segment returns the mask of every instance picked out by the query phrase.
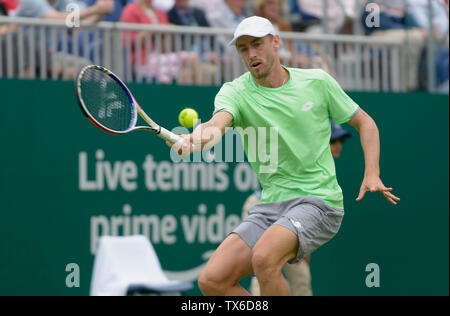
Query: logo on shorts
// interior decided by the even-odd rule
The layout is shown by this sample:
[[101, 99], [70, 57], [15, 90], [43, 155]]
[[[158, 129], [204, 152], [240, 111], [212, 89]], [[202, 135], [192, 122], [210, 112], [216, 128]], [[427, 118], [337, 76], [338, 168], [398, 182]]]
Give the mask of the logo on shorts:
[[308, 102], [303, 105], [301, 110], [304, 112], [308, 112], [309, 111], [313, 108], [314, 104], [314, 103], [310, 101]]
[[301, 223], [297, 221], [295, 221], [291, 219], [290, 220], [295, 227], [299, 229], [302, 227]]

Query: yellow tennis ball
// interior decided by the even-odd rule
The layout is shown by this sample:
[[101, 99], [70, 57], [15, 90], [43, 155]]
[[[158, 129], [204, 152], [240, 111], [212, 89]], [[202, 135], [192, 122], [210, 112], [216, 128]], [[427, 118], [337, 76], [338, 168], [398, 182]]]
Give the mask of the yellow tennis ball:
[[186, 108], [180, 112], [179, 117], [179, 121], [182, 126], [189, 128], [193, 127], [197, 122], [198, 120], [198, 114], [194, 109], [190, 108]]

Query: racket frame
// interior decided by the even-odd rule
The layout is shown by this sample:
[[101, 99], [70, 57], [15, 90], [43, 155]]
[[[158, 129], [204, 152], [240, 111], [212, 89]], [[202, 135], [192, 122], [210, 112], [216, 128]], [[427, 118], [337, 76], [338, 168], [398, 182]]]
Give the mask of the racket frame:
[[[158, 125], [146, 114], [136, 100], [131, 92], [125, 84], [119, 77], [109, 70], [103, 67], [95, 65], [88, 65], [83, 68], [78, 75], [75, 81], [75, 87], [77, 100], [80, 108], [89, 121], [102, 130], [111, 134], [117, 135], [124, 134], [137, 130], [145, 130], [151, 132], [172, 143], [177, 143], [182, 140], [179, 136]], [[89, 111], [81, 95], [81, 80], [85, 72], [90, 69], [101, 71], [110, 77], [120, 85], [127, 95], [131, 107], [132, 115], [132, 119], [128, 129], [124, 131], [118, 131], [110, 129], [106, 127], [95, 119], [93, 115]], [[138, 115], [139, 114], [149, 126], [136, 126]]]

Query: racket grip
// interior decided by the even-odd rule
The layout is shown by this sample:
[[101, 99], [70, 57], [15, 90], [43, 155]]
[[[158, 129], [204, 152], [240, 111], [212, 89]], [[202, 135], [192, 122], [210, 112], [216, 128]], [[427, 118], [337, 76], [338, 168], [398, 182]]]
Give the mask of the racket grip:
[[174, 144], [182, 141], [182, 138], [175, 134], [162, 127], [161, 128], [160, 134], [157, 135], [169, 142]]

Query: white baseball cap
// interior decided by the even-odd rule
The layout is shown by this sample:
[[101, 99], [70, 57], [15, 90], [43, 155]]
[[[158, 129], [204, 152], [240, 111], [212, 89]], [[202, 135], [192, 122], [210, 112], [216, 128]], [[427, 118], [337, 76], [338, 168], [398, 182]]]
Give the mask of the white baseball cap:
[[256, 16], [252, 16], [243, 20], [238, 26], [235, 31], [233, 40], [228, 45], [232, 46], [236, 45], [236, 41], [242, 36], [248, 36], [260, 38], [264, 37], [268, 35], [276, 35], [275, 29], [271, 22], [268, 19]]

